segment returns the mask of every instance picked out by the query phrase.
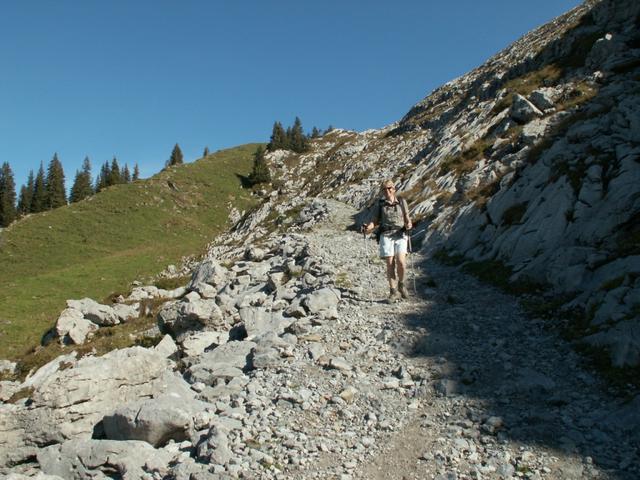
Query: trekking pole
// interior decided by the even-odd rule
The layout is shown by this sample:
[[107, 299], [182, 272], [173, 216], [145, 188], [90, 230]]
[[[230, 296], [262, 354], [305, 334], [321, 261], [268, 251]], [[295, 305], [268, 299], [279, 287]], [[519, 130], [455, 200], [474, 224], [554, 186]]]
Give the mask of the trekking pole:
[[413, 280], [414, 294], [417, 295], [416, 280], [416, 276], [414, 267], [413, 263], [413, 253], [411, 241], [411, 235], [407, 233], [408, 241], [409, 263], [411, 274]]
[[372, 268], [371, 263], [371, 259], [369, 253], [369, 248], [367, 240], [367, 235], [365, 230], [363, 228], [362, 232], [363, 236], [364, 248], [364, 253], [367, 265], [366, 270], [367, 268], [367, 277], [369, 292], [371, 292], [372, 288], [372, 274], [371, 270]]

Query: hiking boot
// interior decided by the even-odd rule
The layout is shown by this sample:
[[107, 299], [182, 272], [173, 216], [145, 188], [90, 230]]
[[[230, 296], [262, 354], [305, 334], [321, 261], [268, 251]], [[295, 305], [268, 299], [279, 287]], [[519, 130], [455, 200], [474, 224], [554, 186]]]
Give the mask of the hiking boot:
[[398, 289], [400, 294], [403, 299], [405, 299], [409, 298], [409, 294], [408, 290], [403, 282], [400, 282], [398, 286]]
[[395, 303], [401, 298], [401, 294], [399, 293], [397, 289], [391, 287], [389, 296], [387, 299], [387, 303], [391, 304]]

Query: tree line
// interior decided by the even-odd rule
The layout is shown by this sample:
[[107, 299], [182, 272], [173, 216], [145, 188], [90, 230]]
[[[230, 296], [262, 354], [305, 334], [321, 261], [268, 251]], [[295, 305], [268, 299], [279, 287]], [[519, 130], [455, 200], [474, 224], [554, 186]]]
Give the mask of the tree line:
[[[5, 227], [20, 217], [32, 213], [37, 213], [80, 201], [103, 190], [108, 187], [114, 185], [133, 182], [139, 179], [140, 174], [137, 162], [132, 173], [127, 164], [121, 167], [116, 157], [102, 165], [95, 179], [92, 179], [91, 163], [88, 157], [83, 160], [82, 169], [76, 171], [73, 184], [67, 199], [65, 184], [65, 176], [62, 165], [56, 153], [48, 165], [46, 173], [42, 161], [36, 176], [32, 169], [29, 173], [27, 183], [20, 188], [20, 193], [16, 196], [16, 187], [13, 173], [8, 162], [4, 162], [0, 170], [0, 227]], [[182, 152], [177, 142], [165, 166], [181, 165], [184, 161]], [[206, 146], [203, 156], [209, 155], [209, 150]]]
[[82, 170], [77, 170], [73, 184], [68, 199], [65, 187], [65, 176], [62, 164], [56, 152], [48, 165], [46, 173], [42, 161], [37, 174], [30, 170], [26, 184], [22, 185], [17, 196], [14, 175], [8, 162], [4, 162], [0, 171], [0, 227], [5, 227], [20, 217], [32, 213], [38, 213], [82, 200], [100, 191], [109, 186], [121, 183], [128, 183], [139, 179], [139, 168], [136, 163], [132, 174], [126, 163], [121, 169], [116, 158], [109, 162], [104, 163], [94, 182], [92, 181], [91, 164], [88, 156], [83, 160]]
[[[266, 150], [272, 152], [280, 149], [289, 150], [298, 153], [303, 153], [308, 151], [310, 147], [309, 140], [320, 137], [332, 131], [334, 127], [330, 126], [323, 132], [316, 127], [313, 127], [312, 132], [307, 135], [304, 132], [300, 118], [296, 116], [293, 126], [289, 127], [285, 130], [281, 122], [275, 121], [273, 127], [271, 137]], [[247, 179], [251, 186], [271, 182], [271, 176], [265, 156], [266, 152], [263, 146], [259, 146], [254, 154], [252, 171]]]
[[318, 138], [334, 129], [331, 125], [322, 133], [315, 125], [309, 135], [305, 134], [302, 127], [302, 123], [299, 117], [295, 117], [293, 126], [287, 127], [285, 130], [280, 121], [275, 121], [272, 130], [272, 134], [267, 149], [272, 152], [279, 149], [289, 150], [298, 153], [303, 153], [309, 151], [309, 139]]

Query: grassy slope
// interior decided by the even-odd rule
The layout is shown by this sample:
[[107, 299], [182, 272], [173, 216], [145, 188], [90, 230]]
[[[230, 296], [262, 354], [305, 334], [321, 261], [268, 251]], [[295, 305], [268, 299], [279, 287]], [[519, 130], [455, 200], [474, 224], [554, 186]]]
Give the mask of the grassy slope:
[[247, 175], [251, 169], [253, 153], [257, 145], [253, 144], [218, 152], [196, 162], [168, 169], [147, 180], [112, 187], [85, 201], [22, 219], [0, 234], [0, 358], [18, 359], [30, 348], [38, 344], [42, 335], [53, 323], [69, 298], [91, 297], [100, 301], [117, 292], [127, 292], [133, 280], [151, 276], [183, 256], [201, 252], [204, 246], [226, 226], [229, 201], [241, 211], [253, 204], [249, 193], [242, 190], [239, 175]]

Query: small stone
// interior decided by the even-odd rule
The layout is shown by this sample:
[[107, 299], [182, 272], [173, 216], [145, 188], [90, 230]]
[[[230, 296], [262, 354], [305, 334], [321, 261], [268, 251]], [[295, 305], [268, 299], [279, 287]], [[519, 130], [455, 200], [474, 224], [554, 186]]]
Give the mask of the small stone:
[[344, 401], [348, 403], [352, 403], [355, 397], [355, 396], [358, 392], [358, 390], [352, 386], [350, 386], [346, 388], [340, 393], [340, 396]]

